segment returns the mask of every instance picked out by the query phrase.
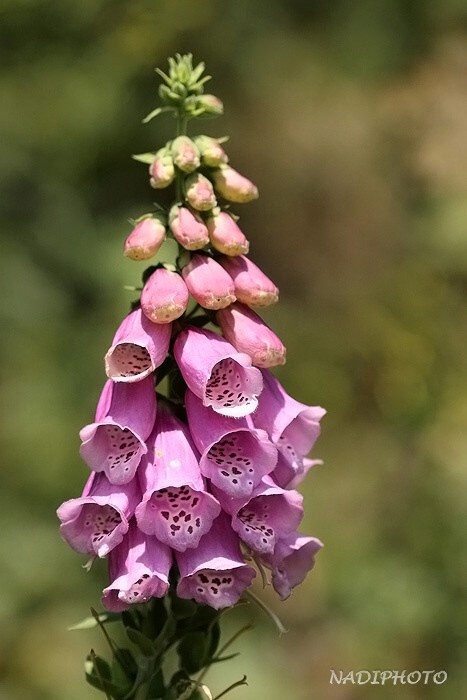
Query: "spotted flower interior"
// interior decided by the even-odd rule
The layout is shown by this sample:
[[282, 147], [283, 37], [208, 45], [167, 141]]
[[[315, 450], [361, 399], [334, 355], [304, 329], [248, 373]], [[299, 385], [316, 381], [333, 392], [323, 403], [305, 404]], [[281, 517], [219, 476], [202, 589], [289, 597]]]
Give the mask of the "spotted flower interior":
[[244, 368], [232, 358], [227, 358], [215, 364], [205, 390], [206, 404], [224, 415], [237, 416], [245, 415], [244, 407], [254, 410], [258, 402], [257, 396], [253, 393], [248, 369]]

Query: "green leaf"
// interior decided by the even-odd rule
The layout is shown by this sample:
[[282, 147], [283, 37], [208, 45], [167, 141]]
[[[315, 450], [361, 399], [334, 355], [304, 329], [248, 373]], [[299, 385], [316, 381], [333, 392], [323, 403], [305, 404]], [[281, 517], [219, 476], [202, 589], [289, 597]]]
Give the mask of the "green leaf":
[[96, 675], [104, 680], [111, 680], [111, 670], [108, 662], [91, 651], [89, 655], [86, 657], [85, 664], [85, 674], [92, 674]]
[[128, 637], [140, 650], [144, 656], [153, 656], [155, 653], [155, 649], [154, 644], [151, 639], [150, 639], [140, 632], [139, 630], [131, 628], [126, 628], [126, 632]]
[[131, 651], [125, 648], [119, 648], [115, 650], [112, 666], [112, 677], [115, 681], [115, 675], [119, 669], [124, 673], [127, 678], [133, 679], [137, 676], [138, 667], [137, 663]]
[[148, 152], [146, 153], [138, 154], [134, 154], [130, 157], [135, 160], [142, 163], [151, 165], [153, 162], [155, 158], [156, 153], [154, 152]]
[[207, 652], [207, 656], [210, 660], [214, 656], [219, 644], [221, 633], [219, 622], [216, 621], [210, 628], [209, 641]]
[[90, 629], [97, 627], [100, 624], [104, 624], [110, 622], [120, 621], [121, 618], [120, 613], [103, 612], [98, 615], [98, 621], [95, 617], [91, 616], [85, 618], [81, 621], [67, 628], [69, 632], [70, 631]]
[[121, 619], [123, 624], [125, 628], [128, 627], [135, 629], [139, 629], [141, 625], [142, 617], [137, 608], [132, 608], [134, 609], [122, 611], [121, 615]]
[[181, 599], [173, 595], [171, 605], [171, 609], [172, 613], [176, 620], [180, 620], [186, 618], [192, 617], [196, 613], [197, 605], [194, 601], [186, 599]]
[[111, 670], [109, 665], [105, 660], [98, 656], [91, 650], [85, 662], [85, 676], [88, 683], [94, 687], [104, 692], [109, 700], [124, 700], [125, 696], [131, 688], [126, 678], [123, 685], [118, 682], [116, 684], [111, 677]]
[[206, 664], [210, 639], [209, 633], [199, 631], [186, 635], [179, 644], [177, 649], [183, 668], [190, 674], [196, 673], [203, 668]]
[[[148, 606], [146, 606], [146, 615], [141, 623], [140, 630], [148, 637], [154, 641], [161, 633], [167, 621], [168, 616], [165, 604], [163, 599], [153, 598]], [[166, 360], [173, 365], [173, 359], [167, 356]]]

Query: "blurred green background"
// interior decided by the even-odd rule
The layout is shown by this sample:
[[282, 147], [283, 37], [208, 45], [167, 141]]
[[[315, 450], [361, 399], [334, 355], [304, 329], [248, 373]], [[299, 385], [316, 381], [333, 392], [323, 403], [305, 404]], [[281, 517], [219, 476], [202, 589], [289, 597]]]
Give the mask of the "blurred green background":
[[[467, 698], [466, 522], [467, 382], [467, 4], [466, 0], [111, 0], [3, 0], [0, 16], [0, 141], [1, 273], [2, 464], [0, 502], [0, 700], [90, 700], [102, 696], [84, 684], [81, 664], [90, 647], [105, 651], [99, 632], [67, 632], [67, 626], [86, 616], [90, 605], [98, 606], [106, 568], [98, 564], [89, 575], [80, 568], [81, 559], [60, 541], [54, 510], [61, 501], [79, 494], [89, 470], [78, 458], [78, 429], [90, 420], [103, 380], [102, 357], [132, 297], [122, 285], [137, 284], [144, 265], [123, 259], [120, 248], [130, 228], [127, 219], [149, 210], [156, 195], [148, 186], [146, 168], [130, 160], [129, 154], [154, 149], [172, 135], [172, 119], [161, 118], [144, 127], [140, 121], [157, 103], [155, 65], [165, 68], [168, 55], [192, 51], [214, 77], [209, 89], [225, 101], [226, 116], [199, 127], [213, 136], [228, 134], [231, 163], [258, 184], [260, 201], [237, 209], [254, 258], [281, 287], [281, 302], [264, 316], [288, 346], [288, 364], [277, 373], [291, 394], [304, 401], [329, 409], [314, 455], [325, 459], [303, 486], [307, 508], [303, 529], [323, 539], [326, 545], [306, 583], [283, 605], [267, 592], [265, 597], [291, 631], [280, 639], [267, 617], [252, 609], [228, 614], [232, 631], [252, 615], [257, 627], [235, 644], [242, 656], [211, 675], [215, 693], [247, 672], [250, 686], [231, 695], [250, 700]], [[330, 686], [330, 669], [445, 669], [449, 675], [445, 685]]]

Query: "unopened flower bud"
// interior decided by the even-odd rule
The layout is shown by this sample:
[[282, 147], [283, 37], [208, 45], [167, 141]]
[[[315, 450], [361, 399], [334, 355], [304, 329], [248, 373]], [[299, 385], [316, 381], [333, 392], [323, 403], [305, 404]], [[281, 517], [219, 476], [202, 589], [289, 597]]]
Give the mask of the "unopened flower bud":
[[222, 115], [224, 110], [222, 101], [214, 95], [210, 94], [199, 95], [197, 102], [197, 107], [201, 107], [204, 113], [212, 115]]
[[196, 136], [194, 140], [199, 150], [203, 164], [212, 167], [218, 167], [228, 162], [228, 156], [217, 139], [204, 135]]
[[145, 260], [156, 254], [164, 241], [166, 233], [165, 223], [159, 215], [149, 217], [145, 218], [139, 222], [128, 236], [124, 245], [124, 255], [129, 258], [136, 261]]
[[169, 323], [182, 315], [186, 309], [189, 298], [188, 290], [185, 283], [179, 274], [162, 267], [156, 269], [149, 278], [143, 288], [141, 296], [141, 307], [145, 316], [155, 323]]
[[199, 254], [194, 254], [187, 265], [182, 269], [182, 274], [188, 289], [192, 296], [202, 307], [215, 310], [224, 308], [235, 301], [234, 286], [230, 275], [212, 258], [208, 256]]
[[205, 247], [209, 242], [209, 234], [206, 226], [200, 216], [194, 213], [186, 207], [182, 207], [175, 205], [171, 208], [169, 215], [169, 227], [178, 243], [188, 250], [195, 250]]
[[214, 171], [212, 175], [215, 188], [219, 194], [227, 200], [238, 203], [245, 203], [258, 198], [258, 189], [254, 184], [231, 167], [226, 165]]
[[227, 212], [221, 212], [208, 218], [207, 225], [212, 246], [217, 250], [229, 256], [235, 256], [248, 253], [249, 247], [249, 243], [242, 231], [232, 217]]
[[166, 187], [172, 183], [175, 177], [175, 170], [172, 157], [170, 151], [167, 147], [165, 147], [158, 150], [155, 156], [154, 160], [149, 169], [151, 186], [156, 189], [161, 189]]
[[286, 360], [286, 349], [278, 337], [262, 320], [255, 312], [239, 302], [235, 302], [227, 308], [217, 311], [216, 318], [224, 336], [239, 352], [244, 352], [250, 356], [254, 365], [265, 368], [283, 364]]
[[199, 211], [207, 211], [215, 207], [217, 203], [212, 184], [206, 177], [199, 173], [194, 173], [186, 178], [186, 198], [189, 204], [195, 209]]
[[191, 173], [199, 167], [200, 163], [200, 154], [197, 145], [187, 136], [179, 136], [172, 141], [171, 152], [173, 161], [178, 168], [184, 172]]
[[238, 301], [251, 306], [264, 307], [277, 302], [279, 295], [279, 290], [269, 278], [247, 257], [242, 255], [234, 257], [222, 257], [219, 261], [222, 266], [229, 274], [234, 282], [235, 292]]

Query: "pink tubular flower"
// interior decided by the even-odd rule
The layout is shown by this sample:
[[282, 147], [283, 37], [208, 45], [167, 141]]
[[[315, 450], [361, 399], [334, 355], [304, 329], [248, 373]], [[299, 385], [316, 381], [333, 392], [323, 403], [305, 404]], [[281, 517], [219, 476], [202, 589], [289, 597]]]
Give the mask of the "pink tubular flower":
[[169, 586], [168, 576], [172, 561], [170, 549], [153, 537], [148, 537], [137, 528], [136, 524], [132, 521], [128, 532], [123, 541], [109, 554], [109, 577], [111, 582], [103, 591], [102, 602], [106, 609], [115, 612], [119, 612], [126, 609], [133, 604], [143, 603], [154, 597], [159, 598], [165, 595]]
[[264, 560], [272, 566], [272, 585], [282, 600], [288, 598], [293, 588], [300, 584], [304, 579], [306, 575], [314, 566], [316, 553], [323, 547], [322, 542], [316, 538], [303, 536], [298, 533], [293, 533], [278, 542], [272, 557], [268, 557]]
[[199, 150], [203, 164], [212, 167], [217, 167], [228, 162], [228, 157], [218, 140], [208, 136], [203, 135], [193, 138]]
[[105, 356], [105, 370], [108, 377], [114, 381], [123, 382], [136, 382], [142, 380], [154, 371], [165, 360], [169, 347], [171, 332], [171, 324], [155, 324], [147, 318], [139, 308], [129, 314], [121, 323], [113, 339], [112, 344]]
[[233, 257], [229, 256], [223, 256], [219, 261], [222, 266], [228, 273], [234, 282], [235, 294], [239, 301], [250, 306], [265, 307], [277, 302], [279, 297], [279, 290], [269, 278], [248, 258], [243, 255]]
[[182, 315], [186, 310], [189, 298], [189, 293], [183, 278], [176, 272], [160, 267], [152, 273], [143, 288], [141, 295], [141, 308], [144, 314], [152, 322], [162, 324], [166, 324], [171, 322]]
[[249, 498], [232, 498], [213, 486], [213, 492], [219, 500], [223, 510], [232, 516], [232, 528], [239, 536], [252, 550], [261, 554], [273, 554], [276, 543], [295, 530], [299, 525], [303, 516], [303, 498], [297, 491], [285, 490], [277, 486], [270, 477], [266, 476], [254, 490]]
[[166, 233], [166, 227], [161, 217], [156, 215], [145, 218], [139, 222], [128, 236], [124, 245], [124, 255], [129, 258], [136, 261], [145, 260], [150, 258], [157, 253], [165, 239]]
[[169, 215], [169, 226], [175, 239], [185, 248], [189, 250], [195, 250], [203, 248], [209, 243], [209, 234], [206, 226], [200, 216], [194, 213], [186, 207], [175, 205], [171, 208]]
[[250, 497], [254, 489], [265, 475], [273, 470], [277, 462], [277, 450], [269, 440], [266, 432], [252, 427], [251, 422], [244, 418], [233, 420], [215, 413], [210, 408], [206, 408], [191, 391], [187, 390], [185, 399], [189, 428], [195, 444], [201, 455], [199, 466], [202, 474], [211, 480], [213, 484], [230, 496], [237, 498]]
[[327, 411], [319, 406], [308, 406], [294, 399], [287, 394], [277, 379], [268, 370], [263, 370], [264, 389], [254, 419], [255, 426], [264, 429], [278, 448], [279, 452], [278, 465], [274, 473], [275, 480], [283, 487], [288, 487], [292, 481], [296, 485], [312, 465], [318, 462], [304, 459], [313, 446], [320, 433], [320, 421]]
[[232, 279], [222, 266], [212, 258], [206, 255], [195, 254], [191, 258], [190, 262], [182, 269], [182, 274], [188, 289], [192, 296], [202, 307], [215, 310], [224, 308], [235, 301], [234, 286]]
[[171, 151], [174, 164], [183, 172], [190, 173], [197, 169], [200, 164], [200, 154], [197, 145], [187, 136], [177, 136], [172, 142]]
[[226, 200], [237, 203], [244, 203], [249, 202], [258, 198], [258, 189], [253, 183], [228, 165], [225, 165], [214, 171], [212, 175], [216, 191]]
[[120, 543], [128, 530], [130, 517], [134, 514], [135, 509], [140, 500], [141, 496], [137, 481], [134, 479], [124, 486], [111, 484], [103, 473], [92, 472], [87, 482], [81, 497], [66, 501], [57, 510], [57, 514], [61, 522], [60, 532], [64, 540], [77, 552], [104, 557], [116, 546]]
[[193, 599], [197, 602], [218, 609], [231, 606], [237, 603], [243, 592], [248, 588], [256, 574], [255, 570], [244, 562], [239, 545], [238, 538], [229, 526], [228, 518], [222, 513], [214, 522], [212, 528], [201, 540], [197, 548], [188, 550], [182, 553], [176, 553], [176, 559], [180, 574], [180, 578], [177, 586], [177, 594], [180, 598]]
[[236, 256], [248, 253], [249, 247], [249, 243], [242, 231], [232, 217], [227, 212], [221, 212], [208, 218], [207, 223], [211, 244], [216, 250], [229, 256]]
[[207, 211], [215, 207], [217, 203], [212, 184], [209, 179], [199, 173], [193, 173], [187, 177], [185, 182], [186, 194], [186, 199], [193, 208], [199, 211]]
[[244, 352], [252, 358], [252, 362], [255, 366], [264, 368], [284, 364], [286, 360], [286, 349], [278, 337], [256, 313], [241, 303], [236, 302], [227, 308], [217, 311], [216, 318], [226, 339], [240, 352]]
[[148, 454], [143, 460], [139, 471], [141, 487], [144, 493], [143, 499], [136, 509], [136, 517], [139, 528], [148, 535], [155, 535], [159, 541], [181, 552], [197, 546], [201, 537], [209, 531], [213, 520], [220, 514], [220, 506], [216, 498], [207, 492], [199, 468], [197, 454], [190, 438], [188, 428], [172, 414], [163, 402], [159, 405], [157, 425], [155, 432], [148, 442]]
[[153, 188], [158, 189], [164, 188], [171, 184], [175, 178], [175, 169], [170, 151], [166, 146], [157, 151], [153, 163], [149, 166], [150, 180], [150, 184]]
[[156, 403], [153, 378], [150, 376], [137, 383], [117, 383], [107, 380], [100, 397], [96, 412], [95, 422], [84, 427], [80, 432], [81, 443], [80, 452], [83, 459], [93, 471], [104, 472], [112, 484], [126, 484], [133, 478], [141, 458], [147, 451], [145, 442], [152, 430], [155, 421]]
[[252, 366], [250, 357], [242, 353], [238, 353], [232, 345], [212, 331], [187, 326], [178, 335], [174, 345], [174, 355], [184, 379], [190, 389], [202, 402], [203, 406], [211, 406], [214, 411], [223, 415], [238, 417], [247, 415], [255, 410], [258, 404], [258, 396], [262, 389], [262, 379], [261, 372]]

